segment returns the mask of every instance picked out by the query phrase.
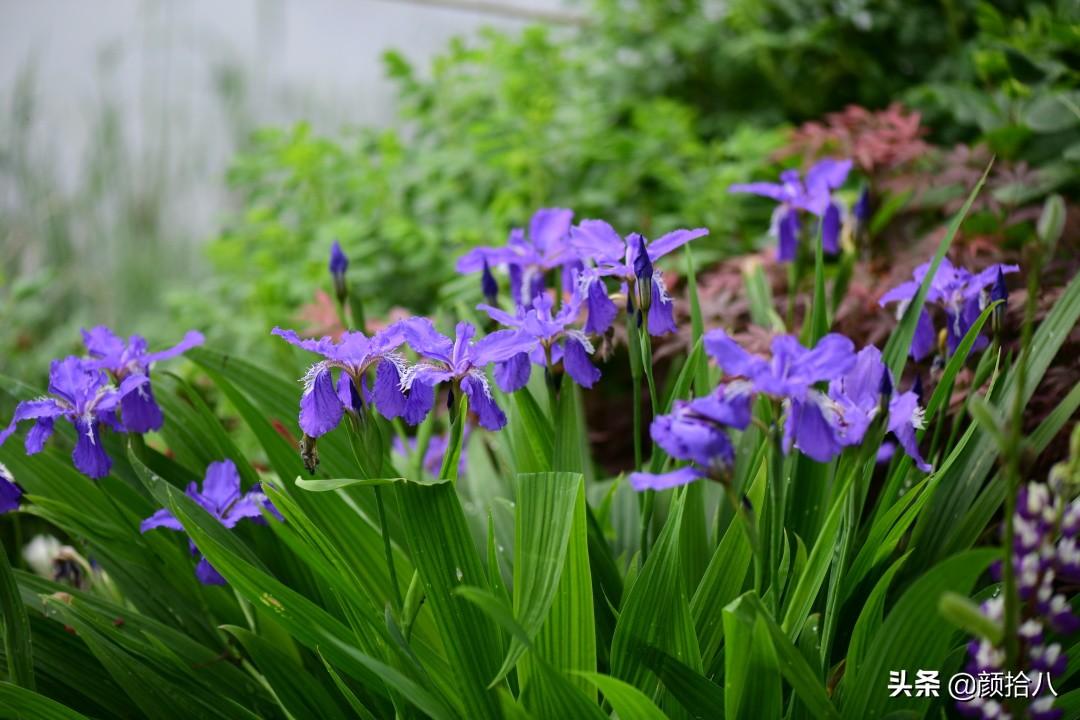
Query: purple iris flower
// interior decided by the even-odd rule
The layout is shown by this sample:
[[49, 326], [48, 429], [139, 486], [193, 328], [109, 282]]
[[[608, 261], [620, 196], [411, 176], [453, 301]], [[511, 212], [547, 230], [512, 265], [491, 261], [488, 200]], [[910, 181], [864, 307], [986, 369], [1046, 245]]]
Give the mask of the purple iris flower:
[[[324, 359], [312, 365], [303, 378], [304, 390], [300, 403], [299, 425], [307, 436], [314, 438], [329, 432], [339, 424], [346, 410], [358, 411], [364, 402], [373, 402], [380, 413], [388, 418], [403, 416], [408, 420], [415, 404], [424, 402], [424, 398], [406, 397], [400, 389], [401, 375], [405, 367], [404, 358], [396, 351], [405, 340], [398, 323], [370, 337], [361, 332], [345, 332], [337, 343], [329, 336], [317, 340], [300, 338], [295, 331], [275, 327], [271, 333], [291, 344], [321, 355]], [[366, 387], [365, 373], [373, 366], [376, 370], [373, 393], [360, 394]], [[331, 371], [336, 368], [341, 371], [336, 384]]]
[[790, 262], [796, 259], [801, 210], [821, 218], [821, 226], [823, 250], [827, 253], [834, 254], [839, 251], [839, 235], [841, 223], [840, 207], [832, 197], [832, 192], [844, 183], [852, 167], [852, 161], [824, 158], [810, 168], [804, 181], [797, 170], [791, 169], [781, 172], [779, 183], [759, 182], [731, 185], [728, 190], [734, 193], [749, 193], [769, 198], [779, 203], [773, 215], [770, 232], [778, 241], [778, 261]]
[[746, 378], [755, 392], [763, 393], [781, 401], [785, 409], [784, 451], [789, 452], [792, 445], [814, 460], [825, 462], [836, 456], [843, 449], [832, 431], [838, 421], [836, 403], [815, 387], [818, 383], [836, 380], [852, 369], [856, 361], [853, 342], [843, 335], [829, 334], [823, 337], [813, 349], [804, 348], [793, 336], [784, 335], [774, 338], [771, 347], [773, 357], [769, 360], [748, 353], [722, 330], [718, 329], [705, 334], [704, 347], [727, 374]]
[[347, 287], [345, 278], [349, 263], [348, 259], [343, 251], [339, 242], [335, 239], [332, 244], [329, 263], [329, 270], [332, 276], [336, 295], [339, 301], [343, 301], [347, 294]]
[[19, 507], [21, 499], [24, 493], [22, 487], [16, 483], [13, 476], [6, 466], [0, 463], [0, 514], [16, 511]]
[[[227, 528], [232, 529], [243, 519], [247, 518], [260, 523], [266, 523], [261, 511], [265, 508], [280, 521], [284, 519], [256, 483], [247, 493], [241, 493], [241, 479], [235, 464], [229, 459], [208, 464], [201, 492], [194, 481], [189, 484], [185, 493]], [[162, 508], [141, 522], [140, 529], [142, 533], [161, 527], [181, 532], [185, 530], [168, 508]], [[195, 571], [197, 578], [204, 584], [225, 585], [225, 580], [196, 549], [193, 542], [188, 543], [193, 555], [200, 555]]]
[[[202, 334], [196, 331], [188, 331], [180, 343], [171, 348], [157, 352], [149, 352], [147, 340], [139, 335], [133, 335], [126, 341], [104, 325], [82, 331], [84, 343], [91, 358], [90, 365], [108, 371], [119, 383], [133, 375], [149, 376], [150, 366], [156, 362], [171, 359], [204, 342]], [[121, 417], [125, 428], [130, 432], [145, 433], [160, 429], [164, 421], [162, 412], [155, 400], [150, 382], [148, 381], [138, 387], [136, 391], [123, 397], [120, 404]]]
[[682, 485], [704, 477], [723, 477], [734, 463], [734, 449], [726, 428], [745, 429], [750, 421], [751, 388], [746, 382], [736, 381], [721, 386], [708, 395], [688, 401], [676, 401], [671, 413], [656, 417], [650, 425], [651, 438], [673, 458], [692, 463], [667, 473], [634, 472], [628, 479], [635, 490], [663, 490]]
[[450, 381], [468, 397], [470, 409], [478, 415], [480, 426], [491, 431], [501, 429], [507, 422], [506, 417], [493, 398], [485, 372], [486, 365], [505, 361], [528, 350], [533, 341], [512, 330], [496, 331], [476, 342], [471, 341], [477, 330], [468, 322], [459, 322], [456, 327], [456, 337], [452, 339], [440, 334], [428, 318], [411, 318], [400, 323], [406, 341], [411, 348], [426, 360], [408, 368], [401, 380], [401, 388], [411, 393], [421, 393], [427, 402], [420, 419], [431, 409], [434, 397], [434, 387]]
[[519, 308], [514, 315], [489, 305], [482, 304], [477, 307], [502, 325], [517, 330], [521, 351], [502, 362], [497, 362], [494, 373], [498, 386], [505, 392], [515, 392], [528, 382], [532, 362], [545, 367], [549, 362], [554, 365], [561, 361], [564, 369], [578, 385], [590, 389], [601, 376], [600, 370], [593, 365], [589, 357], [595, 351], [584, 331], [569, 326], [578, 322], [582, 303], [580, 295], [575, 291], [553, 316], [552, 311], [553, 301], [546, 293], [535, 298], [530, 309]]
[[925, 424], [917, 393], [912, 390], [901, 393], [895, 392], [890, 372], [881, 359], [881, 352], [875, 346], [868, 346], [857, 352], [854, 366], [845, 375], [830, 382], [827, 396], [833, 401], [831, 416], [835, 436], [840, 445], [847, 446], [859, 444], [873, 420], [887, 402], [888, 417], [886, 428], [896, 439], [907, 454], [914, 460], [917, 467], [924, 472], [931, 472], [932, 468], [919, 453], [917, 433]]
[[[463, 273], [482, 271], [485, 265], [489, 267], [507, 265], [510, 274], [511, 294], [517, 304], [527, 304], [544, 290], [544, 274], [553, 269], [562, 267], [564, 288], [569, 289], [574, 270], [580, 267], [580, 260], [573, 252], [567, 241], [573, 216], [573, 210], [559, 208], [545, 208], [537, 211], [530, 220], [527, 235], [522, 228], [511, 229], [506, 246], [499, 247], [477, 247], [458, 259], [456, 270]], [[485, 298], [490, 294], [485, 284], [484, 289]], [[488, 281], [482, 278], [482, 285]]]
[[600, 335], [609, 328], [617, 315], [617, 308], [608, 296], [603, 277], [614, 277], [621, 281], [628, 292], [632, 282], [635, 288], [637, 307], [647, 313], [649, 334], [660, 335], [676, 331], [673, 313], [674, 306], [664, 284], [661, 272], [652, 268], [654, 262], [690, 241], [709, 234], [705, 228], [675, 230], [647, 243], [641, 234], [633, 233], [622, 238], [608, 222], [600, 220], [585, 220], [571, 229], [571, 243], [582, 256], [593, 259], [596, 265], [579, 274], [579, 286], [575, 291], [584, 296], [588, 311], [586, 331]]
[[72, 457], [74, 465], [83, 474], [96, 479], [108, 475], [112, 463], [100, 441], [101, 425], [105, 424], [117, 431], [124, 432], [125, 428], [117, 419], [116, 411], [124, 397], [149, 381], [143, 374], [129, 375], [121, 381], [119, 387], [111, 386], [107, 375], [89, 361], [73, 356], [51, 362], [48, 389], [52, 396], [18, 403], [9, 427], [0, 432], [0, 445], [15, 431], [18, 422], [31, 419], [36, 421], [24, 440], [28, 456], [40, 452], [53, 431], [56, 418], [65, 417], [76, 427], [77, 439]]
[[[946, 332], [948, 351], [954, 353], [965, 335], [989, 301], [988, 286], [996, 285], [1001, 275], [1001, 289], [1004, 285], [1003, 274], [1019, 272], [1019, 265], [995, 264], [978, 273], [973, 273], [963, 268], [955, 266], [944, 257], [931, 283], [926, 298], [927, 303], [936, 303], [944, 309], [947, 320]], [[918, 266], [913, 273], [914, 279], [903, 283], [887, 292], [880, 298], [879, 303], [883, 307], [891, 302], [899, 301], [897, 312], [900, 318], [916, 295], [930, 267], [930, 262]], [[919, 361], [930, 353], [936, 345], [936, 335], [930, 314], [925, 307], [919, 317], [910, 352], [912, 359]], [[986, 337], [979, 337], [972, 348], [973, 352], [980, 350], [988, 344]]]

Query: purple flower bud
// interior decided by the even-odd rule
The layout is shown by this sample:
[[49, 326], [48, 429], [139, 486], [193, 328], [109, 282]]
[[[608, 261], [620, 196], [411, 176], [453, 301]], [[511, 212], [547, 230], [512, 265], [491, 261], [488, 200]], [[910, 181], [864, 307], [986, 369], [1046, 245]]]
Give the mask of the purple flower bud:
[[887, 368], [882, 372], [878, 390], [882, 399], [886, 402], [891, 398], [894, 389], [891, 374]]
[[863, 225], [869, 221], [871, 213], [870, 195], [868, 186], [864, 186], [856, 202], [851, 209], [853, 215], [860, 225]]
[[347, 285], [345, 279], [345, 275], [347, 271], [349, 262], [338, 241], [334, 239], [331, 249], [329, 264], [329, 270], [332, 276], [336, 295], [340, 303], [343, 302], [347, 296]]
[[1001, 266], [998, 266], [996, 278], [990, 293], [990, 300], [994, 302], [998, 301], [1007, 302], [1008, 296], [1008, 291]]
[[498, 290], [498, 285], [491, 271], [487, 260], [484, 260], [482, 270], [481, 283], [482, 293], [489, 304], [496, 305]]
[[644, 238], [640, 234], [637, 239], [638, 240], [637, 253], [634, 260], [634, 273], [640, 283], [651, 283], [654, 270], [651, 260], [648, 254]]
[[841, 223], [840, 211], [839, 207], [836, 203], [830, 202], [826, 208], [822, 218], [820, 227], [822, 247], [825, 254], [832, 255], [837, 254], [840, 249], [839, 242]]

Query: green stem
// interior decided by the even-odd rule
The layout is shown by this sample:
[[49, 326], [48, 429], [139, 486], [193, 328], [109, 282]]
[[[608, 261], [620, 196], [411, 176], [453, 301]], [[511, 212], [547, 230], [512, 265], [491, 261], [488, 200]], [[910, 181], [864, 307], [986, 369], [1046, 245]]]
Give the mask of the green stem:
[[382, 488], [376, 484], [373, 488], [376, 501], [378, 515], [386, 560], [389, 571], [391, 584], [393, 589], [394, 608], [399, 612], [403, 606], [401, 594], [399, 587], [386, 514], [382, 494]]
[[549, 346], [544, 346], [545, 366], [545, 383], [547, 391], [549, 406], [549, 412], [552, 422], [554, 428], [558, 421], [557, 407], [558, 408], [557, 390], [552, 361], [551, 350]]
[[[628, 308], [626, 315], [627, 326], [628, 354], [632, 380], [631, 385], [634, 461], [635, 470], [640, 472], [643, 467], [643, 438], [642, 397], [641, 386], [643, 373], [640, 334], [636, 322], [636, 312]], [[651, 519], [653, 499], [651, 489], [638, 494], [639, 508], [639, 516], [641, 521], [640, 544], [643, 562], [647, 552], [649, 526]], [[627, 290], [632, 298], [635, 290], [632, 282]]]
[[[780, 436], [776, 429], [771, 429], [770, 462], [768, 476], [768, 545], [766, 549], [766, 563], [762, 574], [764, 586], [768, 591], [773, 581], [773, 575], [779, 565], [783, 532], [784, 508], [785, 501], [784, 472], [785, 457], [782, 450]], [[772, 600], [774, 604], [779, 602], [778, 593], [779, 589], [775, 588], [777, 592], [772, 593]]]
[[1006, 657], [1006, 669], [1019, 670], [1021, 662], [1018, 630], [1020, 622], [1020, 602], [1012, 559], [1012, 550], [1015, 536], [1014, 517], [1021, 480], [1020, 460], [1022, 452], [1026, 381], [1036, 306], [1043, 255], [1039, 248], [1034, 248], [1035, 258], [1028, 264], [1027, 301], [1021, 337], [1021, 348], [1016, 370], [1016, 383], [1010, 411], [1010, 422], [1005, 434], [1003, 452], [1008, 492], [1005, 505], [1005, 525], [1003, 547], [1004, 636]]
[[[647, 321], [640, 336], [640, 343], [642, 358], [642, 366], [649, 391], [650, 407], [653, 418], [659, 410], [659, 406], [652, 364], [651, 338], [648, 333]], [[650, 532], [655, 502], [655, 490], [647, 490], [643, 508], [641, 541], [642, 561], [646, 560], [651, 540]], [[635, 405], [640, 416], [640, 402]]]
[[763, 590], [761, 586], [763, 565], [760, 535], [754, 517], [747, 511], [746, 507], [730, 482], [723, 482], [724, 491], [736, 517], [740, 518], [750, 546], [755, 564], [755, 589], [760, 595]]

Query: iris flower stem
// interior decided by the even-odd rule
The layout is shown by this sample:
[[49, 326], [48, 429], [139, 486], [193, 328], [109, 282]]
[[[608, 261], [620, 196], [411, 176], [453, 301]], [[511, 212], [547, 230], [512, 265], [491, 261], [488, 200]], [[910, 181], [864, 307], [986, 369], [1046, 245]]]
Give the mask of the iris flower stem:
[[790, 333], [794, 326], [795, 304], [796, 295], [800, 277], [799, 264], [797, 260], [788, 263], [788, 292], [785, 325]]
[[[653, 374], [652, 361], [651, 339], [647, 331], [647, 322], [640, 336], [640, 344], [642, 356], [642, 366], [648, 384], [651, 413], [655, 416], [659, 409], [656, 388]], [[655, 503], [655, 490], [647, 490], [643, 506], [641, 546], [642, 550], [642, 562], [646, 559], [650, 543], [650, 530]], [[636, 406], [640, 415], [640, 402]]]
[[545, 369], [545, 383], [547, 390], [549, 406], [549, 410], [554, 428], [558, 422], [558, 403], [556, 383], [553, 368], [551, 349], [550, 346], [544, 345]]
[[[770, 463], [768, 471], [768, 544], [762, 582], [766, 591], [772, 587], [781, 555], [781, 544], [783, 536], [784, 504], [785, 491], [784, 484], [784, 472], [785, 458], [778, 431], [774, 427], [771, 431]], [[772, 601], [774, 606], [779, 603], [779, 588], [773, 588]]]
[[1015, 534], [1014, 517], [1022, 477], [1020, 463], [1023, 446], [1023, 419], [1028, 366], [1043, 255], [1041, 247], [1030, 243], [1032, 261], [1028, 263], [1027, 288], [1027, 299], [1021, 337], [1021, 347], [1016, 369], [1015, 393], [1011, 399], [1010, 420], [1004, 431], [1003, 455], [1004, 459], [1004, 470], [1008, 488], [1005, 506], [1004, 544], [1002, 557], [1004, 604], [1004, 639], [1006, 658], [1006, 669], [1018, 670], [1020, 663], [1020, 645], [1018, 632], [1020, 616], [1020, 602], [1012, 559]]
[[[626, 318], [627, 322], [628, 354], [631, 374], [634, 462], [636, 471], [641, 471], [643, 467], [643, 449], [642, 394], [641, 390], [642, 370], [639, 330], [636, 323], [636, 314], [631, 306], [627, 308]], [[643, 560], [647, 553], [648, 517], [651, 513], [651, 490], [638, 494], [639, 506], [639, 514], [641, 521], [640, 546]], [[632, 298], [634, 290], [631, 286], [629, 292]]]
[[388, 525], [382, 493], [382, 488], [376, 484], [373, 488], [384, 546], [384, 550], [392, 587], [395, 610], [400, 613], [403, 603], [397, 577]]
[[730, 482], [722, 482], [724, 491], [736, 517], [741, 521], [749, 543], [755, 563], [755, 588], [760, 595], [761, 589], [760, 585], [762, 565], [762, 554], [761, 541], [756, 521], [753, 515], [747, 511], [746, 507]]

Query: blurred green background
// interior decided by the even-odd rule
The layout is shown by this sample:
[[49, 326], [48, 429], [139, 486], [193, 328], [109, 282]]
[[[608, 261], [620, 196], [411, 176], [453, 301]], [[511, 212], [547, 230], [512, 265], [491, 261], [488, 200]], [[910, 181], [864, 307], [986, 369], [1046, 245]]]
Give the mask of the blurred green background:
[[[37, 382], [51, 357], [78, 349], [78, 327], [103, 322], [165, 343], [196, 327], [217, 345], [240, 352], [271, 352], [266, 329], [277, 323], [317, 329], [331, 321], [313, 289], [325, 286], [325, 264], [331, 240], [338, 238], [352, 259], [350, 278], [373, 316], [401, 307], [416, 312], [479, 297], [476, 278], [456, 278], [452, 261], [468, 246], [499, 243], [539, 206], [559, 205], [654, 235], [679, 226], [708, 226], [712, 232], [694, 251], [706, 263], [764, 246], [769, 206], [726, 193], [730, 183], [771, 178], [781, 168], [820, 154], [851, 154], [883, 202], [922, 218], [909, 232], [936, 225], [993, 154], [998, 158], [989, 196], [974, 220], [981, 235], [1006, 244], [1026, 237], [1048, 192], [1066, 196], [1071, 234], [1080, 179], [1080, 7], [1077, 3], [867, 0], [655, 0], [509, 4], [489, 15], [466, 12], [458, 3], [358, 3], [355, 29], [312, 6], [271, 0], [254, 4], [258, 37], [253, 64], [212, 31], [209, 40], [168, 2], [124, 3], [109, 12], [132, 15], [135, 24], [96, 54], [93, 99], [77, 102], [75, 119], [88, 138], [80, 155], [72, 159], [40, 99], [67, 92], [62, 80], [41, 77], [32, 53], [6, 75], [0, 131], [0, 373]], [[185, 91], [193, 99], [180, 114], [164, 104], [136, 109], [114, 78], [126, 55], [156, 58], [163, 37], [206, 69]], [[327, 83], [316, 61], [295, 63], [306, 47], [291, 34], [299, 11], [315, 46], [324, 32], [356, 51], [338, 59], [339, 84]], [[367, 82], [348, 63], [373, 64], [381, 53], [381, 83]], [[142, 78], [152, 98], [175, 70], [165, 67]]]

